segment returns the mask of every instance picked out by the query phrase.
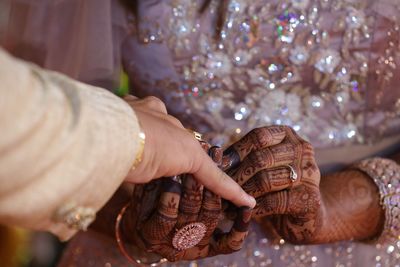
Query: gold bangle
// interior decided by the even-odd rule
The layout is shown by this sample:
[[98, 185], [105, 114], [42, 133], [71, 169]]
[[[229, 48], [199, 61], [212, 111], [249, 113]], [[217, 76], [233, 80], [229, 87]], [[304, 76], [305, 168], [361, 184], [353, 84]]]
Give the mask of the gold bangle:
[[121, 225], [122, 219], [127, 209], [130, 205], [129, 201], [125, 206], [124, 205], [117, 216], [115, 224], [115, 235], [119, 250], [126, 259], [136, 267], [154, 267], [166, 262], [167, 262], [167, 259], [163, 258], [158, 261], [159, 262], [149, 263], [144, 263], [137, 259], [136, 259], [129, 255], [124, 245], [121, 234]]
[[143, 156], [144, 149], [146, 136], [144, 132], [140, 129], [138, 134], [139, 142], [139, 146], [134, 162], [132, 166], [132, 170], [136, 169], [137, 166], [141, 163]]

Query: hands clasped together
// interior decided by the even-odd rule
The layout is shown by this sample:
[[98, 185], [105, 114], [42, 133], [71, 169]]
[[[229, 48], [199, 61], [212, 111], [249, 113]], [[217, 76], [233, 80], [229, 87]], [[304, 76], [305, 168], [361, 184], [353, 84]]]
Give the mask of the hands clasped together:
[[[251, 215], [251, 209], [246, 207], [236, 208], [237, 215], [229, 233], [224, 233], [216, 228], [223, 217], [222, 202], [221, 198], [204, 187], [190, 175], [182, 175], [171, 178], [164, 178], [135, 188], [134, 197], [132, 203], [131, 224], [135, 229], [133, 237], [134, 243], [148, 252], [155, 252], [171, 261], [190, 260], [235, 252], [240, 249], [247, 234]], [[219, 166], [222, 162], [222, 150], [217, 147], [211, 147], [203, 142], [203, 147]]]
[[[150, 173], [149, 177], [162, 176], [173, 176], [152, 181], [144, 185], [136, 186], [129, 215], [125, 225], [126, 231], [131, 233], [131, 241], [145, 251], [159, 254], [170, 261], [189, 260], [234, 252], [240, 249], [247, 234], [250, 218], [269, 217], [275, 229], [284, 238], [293, 242], [305, 242], [311, 238], [321, 225], [321, 199], [319, 189], [320, 173], [314, 158], [314, 152], [312, 146], [297, 135], [295, 131], [285, 126], [272, 126], [255, 129], [231, 146], [224, 153], [219, 147], [212, 147], [203, 141], [201, 146], [215, 163], [212, 170], [205, 168], [207, 160], [199, 153], [196, 145], [192, 143], [187, 153], [194, 153], [200, 155], [200, 166], [195, 167], [189, 163], [185, 169], [162, 169], [173, 164], [165, 164], [159, 167], [156, 175]], [[141, 116], [152, 116], [164, 120], [163, 116], [168, 116], [165, 111], [165, 107], [155, 107], [153, 113], [141, 109], [141, 105], [149, 105], [143, 100], [130, 100], [135, 101], [135, 112]], [[170, 119], [170, 125], [162, 132], [169, 134], [180, 134], [183, 144], [193, 141], [178, 121]], [[245, 205], [251, 206], [252, 202], [244, 197], [244, 192], [236, 189], [233, 181], [240, 185], [244, 191], [256, 199], [257, 204], [253, 211]], [[218, 227], [227, 217], [233, 218], [232, 226], [229, 232], [224, 232]], [[176, 157], [182, 157], [183, 167], [190, 157], [177, 153], [181, 144], [177, 143], [170, 147], [177, 150]], [[234, 180], [214, 179], [228, 176], [221, 176], [216, 166], [225, 171]], [[232, 209], [233, 205], [223, 205], [223, 198], [241, 207]], [[143, 175], [145, 171], [138, 169], [133, 177], [137, 177], [137, 173]], [[167, 157], [163, 160], [178, 162]], [[176, 173], [192, 173], [177, 176]], [[147, 123], [152, 120], [146, 119]]]

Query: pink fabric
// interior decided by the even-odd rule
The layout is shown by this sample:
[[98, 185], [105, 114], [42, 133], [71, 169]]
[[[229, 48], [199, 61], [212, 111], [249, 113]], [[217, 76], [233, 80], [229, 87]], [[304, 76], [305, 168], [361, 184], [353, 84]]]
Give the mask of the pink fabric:
[[9, 9], [9, 19], [2, 38], [1, 45], [18, 57], [31, 61], [46, 68], [64, 73], [71, 77], [85, 82], [96, 83], [96, 81], [107, 81], [106, 85], [110, 85], [118, 76], [120, 65], [120, 48], [119, 44], [126, 27], [125, 15], [123, 10], [109, 1], [99, 0], [59, 0], [55, 1], [45, 0], [34, 1], [26, 0], [7, 0], [2, 4]]

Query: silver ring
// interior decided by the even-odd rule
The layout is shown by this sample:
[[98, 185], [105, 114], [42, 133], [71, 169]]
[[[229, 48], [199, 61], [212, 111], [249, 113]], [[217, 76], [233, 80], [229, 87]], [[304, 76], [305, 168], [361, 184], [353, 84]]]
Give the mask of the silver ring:
[[294, 168], [290, 165], [286, 165], [290, 170], [290, 178], [292, 182], [295, 182], [297, 180], [298, 176], [298, 175]]

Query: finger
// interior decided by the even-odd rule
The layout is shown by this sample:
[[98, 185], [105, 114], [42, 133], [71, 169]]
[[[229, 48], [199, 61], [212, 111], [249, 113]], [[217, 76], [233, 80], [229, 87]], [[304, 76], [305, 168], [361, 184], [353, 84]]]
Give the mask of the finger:
[[257, 199], [257, 204], [253, 212], [253, 216], [260, 217], [278, 214], [286, 214], [297, 215], [314, 214], [318, 211], [321, 203], [321, 199], [318, 185], [307, 181], [302, 184], [298, 186], [293, 188], [272, 193], [263, 196]]
[[203, 187], [198, 181], [194, 179], [192, 175], [188, 174], [183, 179], [183, 190], [179, 206], [179, 212], [177, 220], [176, 228], [179, 229], [192, 222], [198, 221], [197, 220], [202, 204]]
[[[160, 195], [161, 189], [163, 182], [162, 180], [155, 180], [143, 185], [135, 185], [135, 192], [136, 188], [142, 192], [139, 199], [135, 199], [136, 202], [133, 202], [134, 206], [138, 206], [140, 206], [140, 210], [136, 213], [136, 219], [138, 220], [137, 229], [141, 229], [144, 222], [148, 220], [152, 213], [156, 210], [158, 203], [158, 199]], [[141, 203], [140, 205], [137, 203]]]
[[307, 143], [306, 142], [303, 146], [304, 151], [302, 155], [301, 166], [300, 165], [299, 176], [301, 177], [301, 181], [303, 182], [308, 181], [306, 182], [311, 182], [317, 185], [319, 185], [320, 179], [320, 171], [317, 164], [315, 160], [313, 148], [312, 148], [311, 144]]
[[[209, 244], [212, 235], [214, 231], [218, 224], [220, 217], [222, 214], [222, 210], [221, 197], [206, 189], [204, 191], [201, 211], [199, 217], [199, 221], [204, 223], [208, 227], [204, 237], [199, 243], [199, 247], [202, 248]], [[214, 146], [209, 149], [208, 153], [212, 159], [219, 167], [222, 162], [223, 151], [220, 147]], [[201, 253], [206, 253], [207, 250], [201, 249]]]
[[234, 181], [226, 174], [218, 168], [216, 164], [205, 153], [200, 160], [200, 165], [198, 170], [193, 173], [194, 177], [203, 185], [214, 193], [220, 196], [225, 199], [230, 201], [239, 206], [244, 206], [255, 207], [255, 199], [249, 195], [245, 193], [243, 189]]
[[[200, 210], [202, 205], [203, 186], [196, 180], [194, 179], [193, 175], [189, 174], [182, 179], [184, 180], [183, 187], [183, 192], [179, 208], [179, 214], [178, 218], [177, 229], [182, 227], [189, 223], [196, 221]], [[204, 151], [209, 151], [210, 147], [211, 147], [209, 143], [203, 141], [199, 143]]]
[[127, 95], [122, 98], [127, 102], [132, 102], [138, 100], [139, 100], [139, 98], [133, 95]]
[[[297, 135], [294, 130], [287, 128], [287, 132], [285, 140], [280, 144], [252, 152], [246, 157], [238, 168], [229, 172], [228, 172], [239, 185], [243, 185], [252, 177], [265, 170], [270, 171], [271, 168], [286, 167], [289, 172], [287, 177], [291, 178], [294, 182], [292, 186], [298, 185], [304, 178], [312, 180], [319, 176], [319, 171], [314, 158], [314, 152], [312, 146]], [[266, 186], [264, 181], [269, 182], [262, 179], [260, 180], [251, 182], [254, 190], [255, 183]], [[276, 182], [281, 182], [288, 183], [283, 181], [285, 180], [280, 179]], [[261, 174], [262, 178], [266, 178], [264, 174]], [[259, 185], [257, 189], [262, 189]], [[278, 189], [273, 191], [281, 190], [282, 188]]]
[[209, 155], [217, 165], [217, 166], [221, 167], [222, 166], [223, 156], [223, 149], [217, 146], [214, 146], [210, 148], [208, 152]]
[[158, 112], [163, 114], [167, 114], [167, 110], [166, 106], [163, 101], [162, 101], [158, 98], [153, 96], [149, 96], [144, 98], [135, 100], [135, 108], [140, 108], [146, 111], [147, 110]]
[[257, 173], [245, 183], [242, 187], [246, 192], [256, 198], [264, 195], [269, 193], [278, 191], [292, 187], [294, 185], [294, 181], [290, 178], [291, 176], [291, 170], [287, 167], [282, 167], [280, 168], [270, 169], [266, 169], [261, 171]]
[[276, 214], [286, 214], [288, 210], [289, 200], [289, 190], [283, 190], [281, 191], [280, 191], [268, 194], [261, 197], [257, 198], [257, 204], [253, 212], [253, 217], [257, 218], [271, 215]]
[[199, 246], [209, 244], [209, 240], [218, 224], [219, 220], [222, 215], [221, 198], [207, 189], [205, 189], [204, 193], [204, 197], [201, 211], [199, 216], [198, 221], [204, 223], [207, 228], [204, 238], [200, 241]]
[[[161, 249], [158, 249], [157, 252], [161, 254], [165, 257], [172, 262], [182, 260], [192, 260], [206, 257], [208, 253], [208, 245], [213, 232], [216, 227], [218, 223], [221, 209], [220, 203], [220, 198], [208, 190], [205, 189], [203, 195], [201, 206], [201, 210], [199, 216], [194, 216], [191, 218], [196, 218], [195, 220], [181, 221], [180, 226], [177, 225], [176, 229], [180, 229], [189, 223], [194, 221], [203, 223], [207, 229], [205, 234], [202, 240], [194, 247], [183, 250], [179, 250], [174, 248], [167, 244], [164, 244]], [[178, 219], [182, 216], [182, 213], [180, 212]], [[183, 197], [180, 202], [182, 203]], [[186, 216], [187, 219], [190, 216]]]
[[203, 194], [203, 198], [202, 207], [197, 221], [204, 224], [206, 227], [206, 232], [204, 236], [200, 242], [195, 246], [191, 248], [184, 250], [184, 254], [182, 255], [182, 259], [187, 260], [192, 260], [207, 257], [209, 253], [209, 245], [212, 238], [213, 233], [217, 226], [220, 219], [221, 213], [221, 198], [216, 195], [209, 190], [205, 189]]
[[212, 146], [208, 143], [204, 141], [201, 141], [199, 142], [203, 150], [207, 153], [208, 153], [208, 152], [211, 147]]
[[287, 130], [287, 134], [284, 143], [290, 144], [293, 148], [293, 162], [289, 165], [293, 168], [297, 175], [297, 179], [292, 186], [297, 186], [301, 182], [310, 182], [319, 185], [320, 175], [319, 169], [315, 160], [314, 150], [311, 144], [303, 139], [292, 129], [288, 127]]
[[[259, 150], [254, 151], [245, 158], [237, 169], [232, 171], [229, 173], [232, 177], [239, 185], [243, 185], [245, 183], [253, 176], [258, 172], [267, 169], [279, 167], [287, 165], [294, 165], [294, 161], [296, 161], [298, 165], [300, 162], [293, 157], [299, 153], [295, 153], [295, 149], [292, 143], [285, 142], [284, 143], [269, 147]], [[292, 166], [293, 168], [298, 169], [298, 166]], [[301, 158], [301, 154], [299, 157]]]
[[133, 206], [137, 209], [135, 211], [132, 215], [131, 218], [134, 222], [135, 227], [134, 232], [134, 236], [135, 244], [139, 247], [145, 249], [149, 246], [143, 242], [143, 239], [140, 233], [141, 233], [143, 226], [148, 220], [150, 216], [154, 213], [157, 208], [158, 204], [158, 200], [163, 182], [160, 178], [159, 180], [154, 180], [149, 183], [142, 185], [136, 185], [134, 194], [136, 197], [132, 201]]
[[248, 233], [249, 226], [251, 218], [252, 210], [247, 207], [241, 207], [238, 212], [238, 216], [236, 218], [232, 228], [229, 233], [215, 235], [215, 244], [211, 244], [209, 256], [212, 256], [220, 254], [226, 254], [234, 252], [240, 250]]
[[182, 188], [180, 183], [170, 178], [166, 178], [163, 180], [162, 189], [163, 191], [160, 196], [157, 209], [147, 222], [143, 226], [141, 233], [143, 239], [145, 243], [147, 248], [151, 251], [159, 248], [161, 244], [167, 240], [168, 235], [171, 233], [175, 226], [178, 215], [178, 210]]
[[170, 115], [166, 115], [168, 116], [165, 116], [162, 118], [168, 121], [172, 124], [178, 127], [179, 128], [184, 129], [184, 127], [180, 120], [179, 120], [176, 118]]
[[[220, 198], [205, 188], [203, 195], [203, 200], [201, 206], [201, 210], [196, 222], [200, 222], [204, 224], [207, 229], [205, 234], [202, 240], [194, 247], [183, 250], [179, 250], [165, 244], [159, 249], [156, 251], [171, 262], [182, 260], [192, 260], [205, 257], [209, 254], [208, 246], [212, 235], [218, 223], [221, 212], [221, 203]], [[188, 222], [182, 224], [184, 227]], [[180, 229], [182, 227], [176, 227], [176, 229]], [[179, 213], [179, 218], [181, 215]]]
[[227, 169], [236, 167], [239, 163], [242, 160], [249, 154], [253, 151], [261, 149], [281, 143], [285, 137], [288, 127], [284, 126], [271, 126], [267, 127], [258, 128], [254, 129], [247, 134], [237, 142], [230, 146], [224, 153], [224, 170]]

